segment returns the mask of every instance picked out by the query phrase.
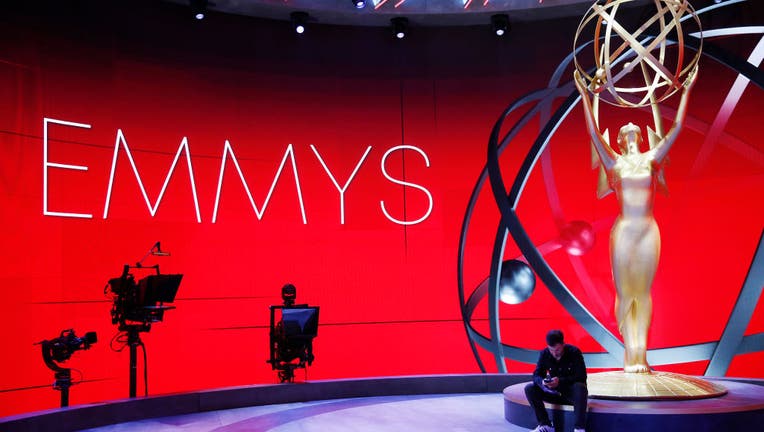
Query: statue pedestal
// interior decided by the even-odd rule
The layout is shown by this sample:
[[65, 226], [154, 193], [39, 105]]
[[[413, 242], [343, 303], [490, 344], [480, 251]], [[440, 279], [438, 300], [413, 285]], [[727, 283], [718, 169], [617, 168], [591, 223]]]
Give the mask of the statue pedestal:
[[625, 373], [621, 371], [612, 371], [592, 374], [588, 375], [587, 382], [590, 398], [601, 399], [646, 400], [684, 400], [710, 398], [722, 396], [727, 393], [727, 389], [722, 385], [696, 377], [668, 372], [636, 373]]
[[[764, 424], [764, 380], [754, 380], [750, 383], [746, 383], [715, 378], [711, 384], [727, 389], [720, 397], [698, 397], [682, 400], [675, 398], [658, 398], [634, 400], [634, 398], [609, 399], [589, 398], [586, 432], [637, 431], [712, 432], [756, 429], [755, 425]], [[505, 419], [511, 424], [528, 429], [534, 428], [537, 424], [535, 416], [526, 399], [524, 389], [529, 383], [518, 383], [503, 390]], [[573, 406], [567, 405], [545, 404], [557, 432], [572, 432], [574, 424]], [[591, 380], [589, 385], [591, 393]], [[703, 382], [709, 381], [698, 379]]]

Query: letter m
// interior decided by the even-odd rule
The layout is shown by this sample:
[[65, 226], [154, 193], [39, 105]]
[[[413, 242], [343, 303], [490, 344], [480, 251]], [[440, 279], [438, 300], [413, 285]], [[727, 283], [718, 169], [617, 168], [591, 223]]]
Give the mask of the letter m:
[[107, 219], [109, 208], [120, 145], [123, 148], [132, 168], [148, 209], [152, 217], [155, 216], [157, 210], [166, 190], [168, 184], [177, 165], [180, 156], [184, 151], [188, 167], [190, 181], [194, 202], [197, 222], [201, 224], [201, 219], [199, 206], [192, 165], [190, 155], [187, 137], [183, 137], [171, 166], [166, 176], [161, 190], [154, 204], [150, 202], [141, 178], [127, 143], [121, 129], [118, 129], [115, 144], [108, 189], [104, 207], [103, 219]]

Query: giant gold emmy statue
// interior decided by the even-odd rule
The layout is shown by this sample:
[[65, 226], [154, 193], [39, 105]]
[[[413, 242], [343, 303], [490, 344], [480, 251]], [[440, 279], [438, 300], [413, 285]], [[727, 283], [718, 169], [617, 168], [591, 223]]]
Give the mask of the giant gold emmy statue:
[[[614, 190], [619, 204], [620, 212], [613, 225], [610, 237], [610, 255], [616, 295], [615, 313], [625, 350], [623, 371], [589, 375], [590, 396], [637, 399], [710, 397], [725, 393], [724, 388], [701, 379], [672, 373], [651, 371], [647, 358], [647, 340], [652, 314], [651, 288], [658, 264], [660, 251], [660, 233], [652, 211], [656, 189], [665, 189], [663, 167], [667, 154], [679, 135], [686, 113], [690, 92], [697, 79], [700, 48], [693, 57], [686, 56], [682, 21], [693, 18], [700, 34], [700, 22], [687, 0], [654, 0], [654, 15], [635, 23], [620, 15], [628, 15], [627, 4], [634, 0], [611, 0], [595, 2], [584, 17], [576, 33], [574, 82], [581, 95], [582, 105], [593, 149], [593, 160], [600, 169], [598, 196], [603, 197]], [[611, 148], [608, 131], [599, 131], [599, 104], [601, 100], [620, 107], [636, 109], [650, 107], [655, 128], [647, 127], [648, 150], [642, 151], [642, 128], [630, 122], [621, 127], [617, 137], [618, 151]], [[671, 128], [665, 133], [659, 104], [677, 92], [682, 92]], [[591, 45], [578, 45], [585, 30], [592, 28]], [[588, 69], [583, 60], [593, 51], [593, 63]], [[636, 15], [644, 17], [644, 8], [639, 8]], [[628, 24], [635, 26], [634, 30], [627, 29]]]

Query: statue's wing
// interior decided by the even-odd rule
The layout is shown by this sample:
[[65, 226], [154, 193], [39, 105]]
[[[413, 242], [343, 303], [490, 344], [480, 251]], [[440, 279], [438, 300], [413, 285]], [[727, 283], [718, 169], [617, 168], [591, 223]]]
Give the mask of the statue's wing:
[[[599, 200], [614, 191], [610, 186], [610, 183], [607, 171], [606, 171], [593, 142], [591, 142], [591, 150], [592, 154], [591, 158], [592, 164], [592, 169], [599, 169], [598, 179], [597, 196]], [[605, 142], [609, 147], [609, 132], [607, 128], [603, 133]]]

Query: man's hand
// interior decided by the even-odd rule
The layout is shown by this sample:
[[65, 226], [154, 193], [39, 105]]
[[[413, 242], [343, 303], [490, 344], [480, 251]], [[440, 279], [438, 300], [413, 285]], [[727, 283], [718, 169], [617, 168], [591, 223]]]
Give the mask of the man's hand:
[[544, 386], [548, 387], [546, 388], [554, 389], [558, 387], [559, 383], [559, 379], [558, 377], [554, 377], [549, 381], [547, 381], [543, 382]]

